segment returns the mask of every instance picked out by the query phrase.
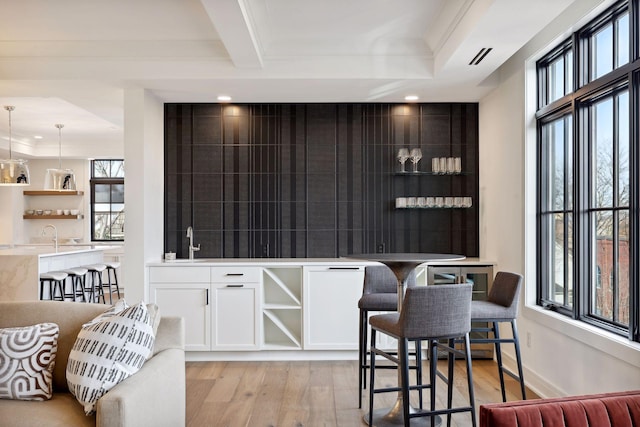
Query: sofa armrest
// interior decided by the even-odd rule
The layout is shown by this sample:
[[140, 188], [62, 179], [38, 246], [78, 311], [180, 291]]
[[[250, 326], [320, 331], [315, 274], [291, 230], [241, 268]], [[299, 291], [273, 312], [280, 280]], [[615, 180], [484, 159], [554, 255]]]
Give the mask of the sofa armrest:
[[120, 383], [99, 399], [96, 414], [96, 427], [136, 427], [141, 426], [168, 427], [185, 426], [186, 394], [185, 361], [184, 351], [177, 349], [168, 349], [158, 353], [146, 362], [140, 371]]
[[166, 349], [179, 349], [184, 351], [185, 347], [185, 331], [184, 319], [181, 317], [162, 317], [157, 329], [153, 352], [154, 355]]
[[166, 427], [184, 426], [186, 411], [185, 342], [184, 319], [180, 317], [162, 317], [157, 330], [153, 356], [145, 362], [140, 370], [117, 385], [99, 399], [97, 404], [96, 423], [97, 427], [134, 427], [143, 426]]

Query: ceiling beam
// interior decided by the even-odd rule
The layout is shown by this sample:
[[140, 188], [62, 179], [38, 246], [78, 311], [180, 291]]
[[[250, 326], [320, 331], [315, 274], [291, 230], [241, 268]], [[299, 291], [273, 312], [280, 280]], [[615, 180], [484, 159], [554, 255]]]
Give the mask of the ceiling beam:
[[248, 7], [245, 0], [200, 0], [220, 37], [234, 65], [238, 68], [262, 68], [263, 64], [261, 50], [248, 13]]

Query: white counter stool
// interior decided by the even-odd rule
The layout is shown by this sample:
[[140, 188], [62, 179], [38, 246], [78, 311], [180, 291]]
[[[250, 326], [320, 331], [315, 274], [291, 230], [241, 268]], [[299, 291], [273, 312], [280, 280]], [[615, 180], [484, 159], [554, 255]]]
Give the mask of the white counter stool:
[[78, 297], [80, 297], [82, 302], [88, 302], [84, 292], [85, 285], [86, 281], [86, 276], [88, 272], [88, 269], [84, 267], [76, 267], [67, 269], [61, 271], [68, 274], [68, 278], [71, 286], [69, 293], [65, 287], [64, 297], [72, 299], [74, 302], [78, 301]]
[[83, 266], [88, 269], [88, 282], [90, 283], [85, 283], [85, 290], [89, 295], [91, 302], [99, 302], [102, 297], [102, 303], [106, 303], [103, 288], [102, 274], [107, 268], [105, 264], [91, 264]]
[[[107, 261], [103, 263], [106, 265], [106, 275], [107, 281], [103, 283], [103, 288], [108, 288], [108, 291], [110, 299], [110, 304], [113, 304], [112, 297], [114, 291], [114, 287], [117, 294], [119, 300], [121, 296], [118, 283], [117, 274], [117, 270], [120, 266], [120, 262], [112, 261]], [[111, 279], [113, 275], [113, 280]]]
[[[39, 277], [40, 279], [40, 300], [53, 300], [64, 301], [64, 283], [69, 274], [61, 271], [50, 271], [45, 273], [41, 273]], [[45, 298], [45, 294], [44, 292], [46, 284], [48, 284], [48, 298]], [[59, 292], [59, 296], [56, 296], [56, 290], [60, 291]]]
[[[404, 426], [409, 426], [411, 418], [430, 416], [433, 423], [438, 415], [447, 415], [447, 425], [451, 424], [451, 413], [470, 412], [473, 427], [476, 425], [474, 394], [472, 377], [469, 335], [471, 328], [471, 310], [472, 284], [454, 284], [455, 285], [420, 286], [407, 288], [400, 313], [391, 313], [372, 316], [369, 320], [371, 327], [371, 343], [369, 405], [368, 424], [373, 425], [373, 412], [374, 394], [401, 390]], [[409, 381], [408, 342], [417, 340], [427, 341], [429, 350], [429, 384], [424, 384], [410, 385]], [[469, 399], [469, 406], [452, 407], [454, 363], [456, 355], [465, 357]], [[399, 365], [401, 379], [399, 387], [375, 388], [376, 355], [381, 356]], [[428, 410], [423, 410], [420, 399], [420, 409], [410, 410], [410, 391], [423, 388], [430, 388], [430, 405]], [[376, 348], [376, 332], [381, 332], [398, 340], [398, 355]], [[446, 409], [436, 409], [436, 383], [438, 378], [446, 380], [448, 388]], [[446, 351], [448, 355], [448, 371], [446, 376], [437, 370], [438, 350]], [[455, 348], [456, 339], [462, 337], [464, 341], [464, 352]]]

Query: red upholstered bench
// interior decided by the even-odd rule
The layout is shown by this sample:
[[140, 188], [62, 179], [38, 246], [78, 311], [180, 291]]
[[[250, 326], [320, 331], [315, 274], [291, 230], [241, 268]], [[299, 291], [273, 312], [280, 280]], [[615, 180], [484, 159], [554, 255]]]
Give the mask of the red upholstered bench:
[[632, 391], [558, 398], [521, 401], [481, 405], [479, 410], [480, 422], [480, 427], [631, 427], [640, 426], [640, 390]]

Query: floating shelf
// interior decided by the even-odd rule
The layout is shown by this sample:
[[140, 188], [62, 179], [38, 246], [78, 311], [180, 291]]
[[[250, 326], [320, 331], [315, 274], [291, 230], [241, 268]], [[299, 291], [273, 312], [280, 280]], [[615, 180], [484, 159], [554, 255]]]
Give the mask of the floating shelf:
[[428, 171], [421, 171], [415, 172], [409, 171], [407, 172], [394, 172], [393, 175], [400, 176], [454, 176], [467, 175], [470, 174], [466, 172], [446, 173], [436, 173]]
[[29, 196], [79, 196], [84, 194], [84, 191], [74, 190], [25, 190], [22, 194]]
[[76, 219], [83, 219], [85, 215], [79, 214], [77, 215], [23, 215], [23, 219]]

